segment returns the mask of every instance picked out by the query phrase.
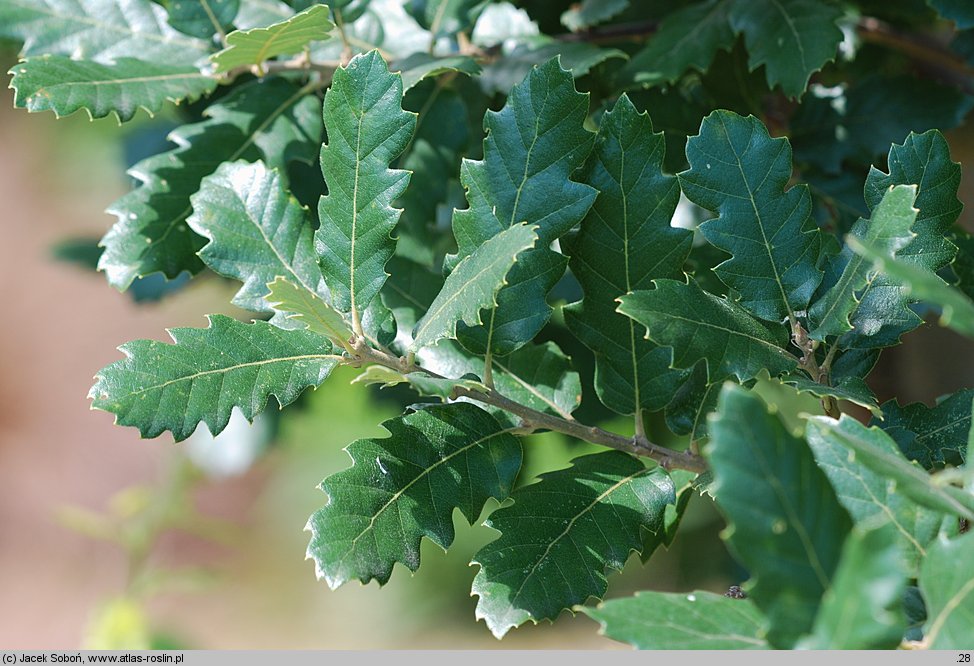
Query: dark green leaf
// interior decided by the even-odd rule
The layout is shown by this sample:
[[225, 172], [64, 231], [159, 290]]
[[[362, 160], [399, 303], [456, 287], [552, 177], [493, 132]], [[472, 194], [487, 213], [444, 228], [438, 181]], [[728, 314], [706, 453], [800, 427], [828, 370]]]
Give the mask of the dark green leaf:
[[775, 648], [791, 648], [799, 637], [811, 630], [823, 593], [831, 587], [844, 541], [851, 528], [851, 520], [838, 501], [826, 477], [818, 468], [810, 450], [803, 440], [793, 435], [759, 397], [737, 386], [727, 385], [721, 392], [717, 416], [710, 424], [712, 444], [708, 452], [716, 481], [713, 493], [730, 524], [724, 536], [739, 560], [752, 574], [748, 595], [770, 620], [768, 639]]
[[420, 564], [420, 541], [425, 536], [446, 550], [454, 539], [452, 512], [457, 507], [469, 522], [475, 521], [490, 496], [502, 501], [509, 495], [521, 465], [521, 445], [516, 437], [490, 414], [466, 402], [429, 407], [382, 423], [390, 437], [358, 440], [347, 447], [354, 466], [325, 479], [320, 488], [329, 495], [329, 504], [315, 513], [307, 523], [312, 535], [307, 555], [315, 560], [317, 574], [333, 589], [354, 578], [366, 583], [375, 578], [381, 585], [388, 581], [396, 561], [415, 572]]
[[674, 485], [666, 473], [659, 469], [648, 469], [637, 459], [621, 452], [611, 451], [574, 459], [572, 467], [542, 475], [539, 481], [513, 492], [514, 505], [494, 511], [486, 524], [502, 533], [500, 537], [480, 550], [473, 559], [481, 568], [473, 582], [472, 593], [480, 597], [476, 613], [498, 638], [527, 620], [555, 619], [561, 611], [585, 602], [591, 596], [599, 597], [606, 592], [606, 568], [621, 570], [631, 551], [642, 548], [642, 530], [662, 530], [665, 505], [675, 503]]
[[834, 59], [843, 36], [836, 23], [842, 14], [839, 9], [818, 0], [732, 0], [730, 20], [735, 32], [743, 33], [749, 54], [749, 63], [752, 70], [764, 65], [769, 86], [773, 87], [780, 84], [782, 91], [790, 98], [801, 97], [812, 74]]
[[814, 395], [819, 398], [830, 397], [854, 403], [869, 410], [874, 416], [878, 416], [881, 412], [876, 398], [864, 380], [857, 376], [841, 378], [831, 386], [818, 383], [803, 375], [791, 375], [780, 379], [783, 383], [793, 386], [800, 392]]
[[[934, 130], [920, 135], [911, 134], [902, 146], [894, 145], [890, 150], [888, 175], [874, 168], [870, 171], [865, 190], [866, 201], [871, 209], [877, 206], [890, 185], [915, 184], [918, 188], [915, 206], [919, 211], [913, 230], [916, 236], [907, 246], [895, 252], [896, 259], [931, 273], [949, 265], [957, 249], [945, 236], [959, 216], [962, 206], [956, 195], [960, 182], [960, 166], [950, 160], [949, 147], [940, 132]], [[922, 321], [909, 308], [909, 282], [894, 275], [883, 275], [872, 281], [860, 298], [861, 302], [851, 320], [857, 332], [849, 346], [869, 347], [896, 344], [903, 333], [919, 325]], [[890, 249], [864, 237], [856, 237], [854, 245], [865, 245], [887, 256], [894, 256]], [[833, 262], [851, 261], [852, 253], [847, 250]], [[907, 292], [902, 288], [907, 282]]]
[[966, 389], [942, 398], [932, 408], [918, 402], [901, 407], [896, 400], [883, 403], [884, 420], [880, 423], [875, 421], [871, 424], [880, 426], [894, 439], [906, 457], [917, 462], [928, 470], [947, 465], [959, 466], [964, 463], [969, 433], [971, 429], [971, 402], [974, 397], [974, 389]]
[[771, 327], [756, 319], [734, 302], [705, 292], [693, 281], [687, 284], [674, 280], [657, 280], [655, 289], [635, 292], [621, 297], [619, 311], [634, 319], [647, 328], [647, 337], [660, 345], [673, 348], [671, 367], [689, 369], [704, 359], [709, 368], [709, 382], [713, 383], [732, 376], [742, 382], [750, 379], [766, 368], [773, 377], [795, 369], [798, 361], [784, 348], [788, 341], [783, 327]]
[[168, 5], [169, 11], [168, 21], [172, 27], [185, 34], [207, 40], [211, 40], [215, 34], [224, 34], [230, 29], [240, 7], [240, 0], [171, 0]]
[[[959, 90], [930, 80], [906, 75], [882, 76], [874, 74], [849, 83], [836, 95], [811, 95], [803, 101], [791, 123], [791, 139], [797, 162], [810, 162], [829, 173], [838, 174], [845, 163], [867, 165], [890, 151], [890, 145], [912, 132], [924, 132], [936, 128], [947, 130], [961, 124], [974, 101]], [[911, 180], [906, 183], [898, 181], [894, 184], [918, 184]], [[917, 99], [922, 99], [924, 104], [915, 104]]]
[[730, 50], [734, 43], [735, 36], [728, 21], [728, 3], [724, 0], [708, 0], [701, 3], [691, 5], [667, 15], [644, 49], [635, 54], [620, 74], [624, 82], [646, 85], [676, 82], [689, 68], [705, 73], [719, 50]]
[[279, 276], [310, 293], [322, 297], [327, 294], [317, 261], [312, 239], [314, 232], [307, 212], [282, 185], [280, 172], [268, 169], [262, 162], [248, 163], [239, 161], [220, 165], [216, 172], [202, 180], [199, 192], [192, 196], [193, 214], [186, 220], [192, 230], [210, 241], [198, 253], [204, 262], [217, 273], [245, 283], [231, 301], [240, 307], [255, 312], [266, 312], [272, 310], [264, 298], [268, 293], [268, 284]]
[[594, 201], [596, 190], [571, 180], [570, 175], [586, 160], [594, 136], [582, 127], [588, 110], [588, 96], [576, 92], [571, 74], [561, 68], [556, 58], [531, 71], [527, 79], [514, 88], [504, 108], [500, 112], [488, 111], [483, 122], [487, 131], [483, 161], [464, 160], [460, 179], [467, 191], [468, 209], [454, 212], [453, 229], [459, 252], [450, 261], [451, 267], [499, 232], [523, 221], [538, 225], [539, 247], [523, 255], [508, 277], [508, 285], [498, 294], [498, 306], [484, 316], [485, 326], [461, 330], [460, 341], [474, 352], [510, 353], [534, 337], [550, 317], [551, 309], [545, 301], [547, 293], [564, 272], [565, 258], [547, 247], [580, 221]]
[[28, 58], [10, 70], [13, 77], [9, 86], [15, 90], [15, 106], [34, 112], [52, 110], [58, 118], [84, 108], [91, 118], [100, 118], [115, 112], [120, 122], [130, 120], [140, 107], [151, 115], [160, 110], [166, 102], [192, 101], [216, 88], [217, 80], [190, 66], [161, 64], [128, 58], [119, 58], [112, 64], [106, 65], [91, 61], [72, 60], [63, 56], [54, 55]]
[[420, 25], [431, 33], [434, 39], [445, 36], [452, 36], [460, 32], [469, 32], [486, 2], [482, 0], [409, 0], [405, 6], [406, 10]]
[[677, 435], [689, 435], [692, 441], [699, 440], [707, 435], [707, 416], [716, 409], [717, 401], [721, 386], [720, 381], [711, 383], [709, 379], [707, 360], [701, 360], [692, 366], [692, 370], [684, 383], [677, 389], [672, 400], [665, 407], [665, 420], [668, 427]]
[[634, 320], [616, 312], [618, 297], [634, 290], [651, 288], [653, 279], [679, 277], [691, 246], [693, 232], [669, 225], [680, 197], [677, 178], [662, 174], [664, 143], [663, 134], [654, 134], [649, 115], [639, 114], [624, 94], [611, 112], [603, 115], [596, 145], [580, 179], [601, 193], [581, 224], [581, 231], [569, 242], [567, 236], [562, 246], [571, 257], [570, 266], [584, 293], [583, 300], [563, 310], [570, 330], [596, 355], [596, 387], [600, 400], [609, 408], [627, 415], [644, 409], [659, 410], [667, 404], [687, 373], [668, 371], [671, 353], [644, 339]]
[[353, 58], [346, 67], [338, 69], [324, 102], [324, 119], [329, 141], [321, 150], [321, 169], [330, 191], [319, 202], [320, 227], [315, 236], [315, 245], [333, 304], [339, 311], [351, 313], [353, 324], [357, 325], [360, 317], [380, 290], [387, 277], [384, 266], [395, 250], [395, 241], [390, 235], [401, 212], [390, 204], [405, 191], [410, 176], [409, 172], [387, 168], [410, 142], [416, 123], [416, 115], [402, 110], [402, 81], [400, 76], [389, 72], [386, 64], [376, 50]]
[[843, 415], [839, 421], [826, 417], [816, 417], [809, 420], [806, 432], [809, 439], [827, 440], [835, 444], [846, 447], [853, 459], [881, 477], [894, 483], [896, 492], [929, 509], [974, 520], [974, 494], [949, 485], [940, 485], [917, 463], [908, 461], [891, 438], [877, 427], [868, 428], [848, 415]]
[[890, 523], [881, 523], [879, 527], [865, 529], [857, 526], [850, 534], [842, 550], [842, 557], [831, 588], [826, 592], [811, 636], [801, 642], [801, 648], [824, 650], [869, 650], [892, 649], [900, 644], [906, 624], [900, 606], [906, 586], [906, 577], [897, 532]]
[[399, 166], [413, 172], [409, 186], [396, 203], [403, 211], [396, 231], [398, 235], [396, 250], [398, 255], [422, 264], [433, 265], [435, 258], [446, 252], [439, 246], [448, 241], [448, 236], [437, 225], [441, 209], [447, 208], [452, 194], [459, 191], [458, 176], [461, 157], [471, 141], [471, 133], [467, 118], [468, 110], [466, 102], [459, 92], [439, 86], [416, 91], [405, 98], [409, 109], [419, 111], [415, 136]]
[[957, 288], [974, 300], [974, 236], [955, 229], [949, 240], [958, 248], [951, 269], [955, 276]]
[[[897, 534], [897, 541], [905, 556], [909, 571], [914, 575], [927, 551], [930, 542], [936, 535], [943, 517], [941, 513], [921, 506], [898, 492], [896, 483], [884, 476], [859, 463], [849, 449], [824, 429], [807, 427], [806, 437], [819, 466], [829, 479], [840, 502], [858, 525], [874, 526], [879, 522], [889, 520]], [[876, 439], [877, 446], [885, 446], [895, 453], [895, 446], [891, 441]]]
[[[883, 324], [893, 324], [895, 338], [877, 339], [876, 343], [895, 344], [901, 331], [912, 329], [922, 321], [903, 306], [908, 299], [923, 301], [941, 307], [940, 324], [969, 337], [974, 337], [974, 301], [961, 291], [947, 284], [936, 274], [912, 262], [889, 257], [880, 250], [863, 244], [851, 237], [848, 244], [853, 251], [873, 261], [876, 269], [887, 277], [887, 292], [892, 291], [895, 298], [897, 288], [901, 295], [894, 302], [899, 313], [907, 313], [896, 317], [887, 317]], [[870, 294], [878, 304], [883, 293]]]
[[479, 82], [487, 95], [511, 93], [513, 87], [527, 77], [535, 66], [540, 66], [554, 58], [559, 58], [561, 66], [572, 73], [575, 78], [584, 76], [597, 66], [608, 60], [626, 58], [625, 52], [612, 48], [606, 48], [585, 42], [561, 42], [542, 37], [538, 37], [517, 46], [510, 52], [486, 66]]
[[299, 53], [313, 41], [321, 41], [329, 39], [329, 33], [336, 26], [328, 19], [329, 11], [328, 5], [313, 5], [307, 9], [281, 22], [265, 27], [234, 31], [227, 35], [225, 49], [211, 56], [216, 72], [224, 72], [239, 67], [258, 65], [271, 58], [281, 55], [289, 55]]
[[118, 58], [135, 57], [148, 61], [165, 63], [170, 66], [191, 65], [207, 55], [209, 48], [207, 42], [181, 34], [168, 25], [165, 10], [149, 0], [4, 0], [0, 5], [0, 37], [24, 42], [22, 55], [59, 55], [109, 64]]
[[699, 230], [709, 242], [733, 256], [714, 269], [722, 281], [740, 294], [741, 304], [760, 318], [776, 322], [804, 310], [822, 278], [819, 268], [820, 234], [810, 219], [811, 199], [806, 185], [785, 189], [792, 175], [791, 150], [785, 138], [772, 139], [764, 125], [752, 116], [745, 118], [728, 111], [716, 111], [704, 119], [699, 135], [689, 139], [686, 150], [691, 169], [680, 174], [681, 187], [690, 200], [705, 208], [719, 213], [719, 218], [702, 223]]
[[931, 550], [923, 565], [919, 582], [920, 589], [926, 602], [928, 619], [924, 627], [924, 643], [928, 648], [936, 650], [954, 649], [969, 650], [973, 647], [971, 629], [974, 624], [974, 532], [952, 539], [940, 538]]
[[464, 257], [455, 267], [446, 279], [441, 290], [413, 331], [413, 340], [410, 349], [415, 350], [430, 346], [444, 338], [455, 338], [458, 323], [474, 326], [481, 324], [481, 310], [491, 310], [496, 304], [497, 293], [510, 281], [507, 277], [518, 258], [533, 247], [538, 239], [537, 227], [522, 223], [511, 226], [486, 241], [471, 254]]
[[767, 621], [751, 601], [731, 598], [709, 592], [697, 591], [689, 594], [652, 592], [639, 592], [632, 597], [607, 601], [594, 608], [579, 609], [602, 624], [602, 633], [610, 638], [630, 644], [638, 649], [653, 650], [715, 650], [770, 649], [764, 637]]
[[481, 69], [477, 62], [468, 56], [461, 56], [437, 57], [423, 53], [415, 53], [404, 59], [397, 61], [393, 64], [393, 68], [401, 72], [404, 90], [408, 91], [426, 78], [434, 77], [447, 72], [456, 72], [471, 76], [479, 75]]
[[199, 189], [202, 178], [214, 172], [221, 163], [240, 159], [255, 160], [263, 156], [271, 166], [282, 167], [287, 159], [313, 160], [320, 143], [321, 127], [320, 103], [316, 97], [306, 95], [285, 80], [275, 78], [244, 85], [206, 110], [208, 120], [176, 129], [169, 137], [180, 147], [138, 162], [129, 173], [143, 184], [112, 204], [108, 210], [119, 220], [102, 240], [105, 250], [98, 265], [113, 286], [125, 290], [135, 277], [161, 272], [169, 278], [174, 278], [184, 271], [195, 273], [202, 269], [203, 263], [196, 254], [206, 241], [189, 230], [186, 220], [192, 211], [190, 196]]
[[144, 437], [156, 437], [168, 429], [178, 442], [190, 436], [201, 422], [205, 422], [212, 434], [217, 435], [227, 426], [232, 408], [237, 407], [248, 420], [264, 409], [271, 394], [282, 407], [293, 402], [305, 388], [320, 385], [340, 359], [332, 350], [326, 338], [308, 331], [281, 329], [262, 321], [245, 324], [221, 315], [210, 315], [210, 327], [204, 329], [178, 328], [170, 330], [174, 345], [151, 340], [136, 340], [120, 347], [127, 357], [100, 370], [89, 394], [93, 408], [115, 413], [117, 424], [136, 426]]
[[[854, 328], [849, 318], [859, 307], [863, 293], [878, 276], [871, 262], [863, 257], [854, 255], [848, 259], [837, 282], [811, 305], [809, 316], [812, 324], [809, 337], [823, 342], [828, 336], [840, 335]], [[910, 244], [915, 235], [911, 230], [919, 212], [914, 206], [918, 188], [913, 185], [897, 185], [887, 189], [881, 201], [875, 206], [870, 220], [859, 220], [853, 228], [852, 234], [866, 244], [890, 256]]]

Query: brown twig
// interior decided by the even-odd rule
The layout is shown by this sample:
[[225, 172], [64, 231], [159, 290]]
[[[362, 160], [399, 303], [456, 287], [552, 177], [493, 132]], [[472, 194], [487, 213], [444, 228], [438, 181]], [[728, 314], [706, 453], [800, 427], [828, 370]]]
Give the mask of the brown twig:
[[[666, 469], [682, 469], [700, 474], [707, 470], [706, 462], [699, 456], [689, 451], [678, 451], [654, 444], [643, 435], [627, 437], [593, 426], [588, 426], [574, 420], [569, 420], [530, 408], [503, 395], [493, 388], [487, 391], [458, 386], [454, 389], [456, 395], [501, 409], [519, 417], [523, 427], [528, 433], [537, 430], [550, 430], [596, 444], [650, 458]], [[372, 348], [360, 339], [351, 343], [356, 355], [346, 362], [352, 365], [377, 364], [406, 374], [418, 372], [437, 379], [447, 379], [418, 365], [407, 358], [399, 358]]]
[[926, 35], [915, 33], [906, 33], [878, 19], [871, 17], [862, 17], [857, 24], [857, 33], [863, 42], [880, 45], [903, 53], [932, 72], [937, 74], [943, 80], [959, 87], [967, 94], [974, 94], [974, 69], [959, 56], [940, 42]]

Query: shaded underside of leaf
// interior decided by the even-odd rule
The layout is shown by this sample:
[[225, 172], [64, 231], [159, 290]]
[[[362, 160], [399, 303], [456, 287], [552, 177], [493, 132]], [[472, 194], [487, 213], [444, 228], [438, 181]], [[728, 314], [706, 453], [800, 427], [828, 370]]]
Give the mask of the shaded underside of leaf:
[[817, 417], [808, 420], [806, 429], [808, 438], [828, 439], [847, 448], [858, 464], [866, 467], [883, 478], [895, 482], [896, 492], [929, 509], [974, 520], [974, 495], [952, 486], [935, 483], [930, 474], [915, 462], [908, 461], [892, 439], [879, 427], [866, 427], [845, 413], [839, 421], [825, 417]]
[[[920, 563], [925, 556], [931, 540], [935, 538], [943, 518], [943, 514], [920, 505], [897, 491], [897, 483], [859, 463], [855, 455], [850, 455], [849, 448], [830, 435], [830, 430], [807, 428], [807, 440], [819, 466], [829, 479], [840, 502], [858, 525], [875, 526], [877, 522], [889, 522], [894, 530], [897, 541], [904, 554], [904, 565], [914, 576]], [[893, 442], [877, 440], [877, 444], [895, 451]]]
[[901, 607], [907, 576], [903, 562], [896, 531], [890, 523], [881, 523], [868, 529], [856, 526], [850, 534], [843, 548], [841, 561], [834, 577], [833, 585], [826, 593], [811, 635], [801, 643], [801, 648], [831, 650], [876, 650], [897, 648], [902, 639], [906, 623]]
[[931, 550], [922, 567], [919, 583], [927, 608], [927, 621], [924, 627], [924, 640], [929, 649], [953, 649], [970, 650], [974, 645], [971, 629], [974, 624], [974, 532], [951, 539], [941, 537]]

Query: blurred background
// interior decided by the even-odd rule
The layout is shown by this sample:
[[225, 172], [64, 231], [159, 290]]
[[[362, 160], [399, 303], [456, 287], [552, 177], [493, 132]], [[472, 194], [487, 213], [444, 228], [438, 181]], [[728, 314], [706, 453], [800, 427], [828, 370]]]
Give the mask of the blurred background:
[[[315, 580], [313, 564], [305, 559], [305, 520], [327, 500], [316, 484], [350, 464], [342, 448], [356, 438], [384, 435], [378, 423], [397, 414], [396, 402], [374, 389], [348, 383], [353, 374], [337, 371], [324, 386], [287, 409], [286, 419], [271, 413], [251, 426], [235, 424], [216, 442], [201, 436], [176, 446], [169, 437], [143, 442], [135, 429], [114, 427], [110, 414], [90, 411], [86, 395], [96, 370], [121, 357], [115, 346], [138, 337], [166, 340], [165, 327], [205, 325], [204, 314], [215, 312], [247, 317], [226, 304], [237, 287], [211, 277], [195, 281], [170, 298], [152, 301], [159, 284], [141, 284], [142, 303], [109, 287], [102, 276], [85, 268], [91, 248], [65, 240], [101, 237], [115, 218], [101, 211], [131, 187], [124, 167], [159, 147], [174, 118], [140, 116], [120, 129], [113, 119], [91, 122], [81, 113], [57, 121], [51, 113], [32, 115], [13, 109], [13, 92], [5, 89], [0, 100], [0, 192], [4, 237], [0, 245], [0, 277], [6, 302], [0, 334], [0, 645], [6, 648], [149, 647], [194, 648], [622, 648], [598, 635], [594, 621], [564, 613], [555, 625], [525, 626], [498, 643], [474, 617], [475, 599], [468, 595], [475, 570], [466, 564], [492, 533], [457, 521], [457, 541], [448, 555], [426, 541], [418, 575], [397, 566], [389, 586], [350, 584], [334, 592]], [[608, 597], [623, 596], [640, 589], [724, 591], [747, 576], [731, 562], [718, 536], [723, 523], [707, 499], [694, 498], [675, 543], [643, 564], [634, 556], [620, 575], [610, 577]], [[972, 346], [933, 325], [909, 334], [906, 344], [888, 353], [870, 379], [879, 397], [932, 403], [937, 396], [972, 384]], [[588, 449], [553, 434], [530, 439], [522, 484], [539, 471], [559, 468]], [[965, 164], [974, 154], [974, 134], [963, 126], [949, 134], [954, 159]], [[965, 171], [961, 199], [974, 203], [974, 176]], [[3, 72], [16, 62], [15, 50], [0, 52]], [[971, 229], [971, 213], [966, 211], [961, 222]]]
[[[475, 570], [466, 563], [493, 533], [457, 521], [458, 539], [448, 555], [426, 541], [418, 575], [398, 566], [388, 586], [350, 584], [334, 592], [315, 579], [313, 563], [305, 560], [307, 518], [327, 500], [316, 484], [351, 463], [342, 448], [357, 438], [385, 434], [377, 424], [399, 412], [374, 389], [348, 383], [354, 374], [338, 371], [322, 387], [288, 409], [278, 425], [273, 414], [250, 427], [230, 427], [218, 442], [195, 439], [175, 446], [170, 437], [142, 441], [135, 429], [115, 427], [109, 414], [91, 411], [86, 396], [95, 371], [121, 357], [115, 346], [138, 337], [169, 341], [165, 327], [206, 325], [204, 314], [216, 312], [247, 317], [227, 304], [237, 287], [216, 279], [200, 279], [165, 300], [138, 303], [111, 288], [100, 274], [65, 260], [86, 258], [66, 239], [99, 238], [114, 220], [103, 209], [130, 187], [125, 168], [137, 146], [165, 135], [172, 122], [165, 117], [140, 118], [121, 127], [112, 119], [91, 122], [81, 113], [62, 119], [13, 109], [13, 92], [5, 89], [0, 100], [0, 198], [5, 236], [0, 245], [0, 279], [6, 290], [0, 353], [0, 646], [21, 649], [96, 647], [273, 648], [598, 648], [622, 646], [598, 636], [596, 622], [566, 614], [554, 625], [526, 626], [499, 642], [473, 617], [476, 600], [468, 595]], [[609, 594], [617, 597], [639, 589], [724, 589], [737, 579], [717, 535], [720, 523], [707, 502], [696, 502], [676, 544], [643, 566], [635, 556], [623, 574], [611, 578]], [[550, 434], [529, 443], [529, 459], [522, 483], [541, 470], [557, 469], [588, 449]], [[17, 61], [9, 50], [0, 59], [3, 72]]]

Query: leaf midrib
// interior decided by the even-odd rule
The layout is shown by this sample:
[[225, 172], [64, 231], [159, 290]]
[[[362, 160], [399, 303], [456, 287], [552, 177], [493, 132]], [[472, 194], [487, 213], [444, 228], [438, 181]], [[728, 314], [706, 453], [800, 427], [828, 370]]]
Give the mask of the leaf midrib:
[[648, 468], [644, 468], [623, 478], [611, 486], [570, 519], [562, 532], [550, 542], [545, 550], [526, 574], [517, 590], [511, 598], [512, 607], [517, 601], [528, 582], [533, 576], [540, 566], [547, 558], [554, 546], [571, 531], [577, 521], [587, 514], [604, 499], [638, 477], [650, 474], [653, 470]]
[[[303, 360], [330, 360], [341, 361], [344, 357], [333, 354], [307, 354], [301, 355], [247, 362], [210, 370], [201, 371], [188, 375], [169, 380], [162, 383], [149, 386], [126, 394], [124, 398], [131, 398], [153, 390], [160, 390], [171, 385], [187, 381], [192, 382], [201, 377], [216, 374], [224, 374], [248, 367], [263, 366], [279, 363], [290, 362], [295, 362]], [[120, 397], [116, 402], [122, 402]]]
[[336, 568], [340, 568], [349, 556], [353, 553], [358, 540], [368, 532], [372, 531], [376, 522], [381, 514], [407, 491], [421, 479], [425, 478], [434, 470], [459, 455], [496, 437], [514, 432], [517, 428], [511, 427], [498, 430], [457, 449], [451, 453], [439, 459], [430, 466], [425, 468], [398, 491], [371, 517], [369, 523], [351, 541], [346, 552], [336, 564]]

